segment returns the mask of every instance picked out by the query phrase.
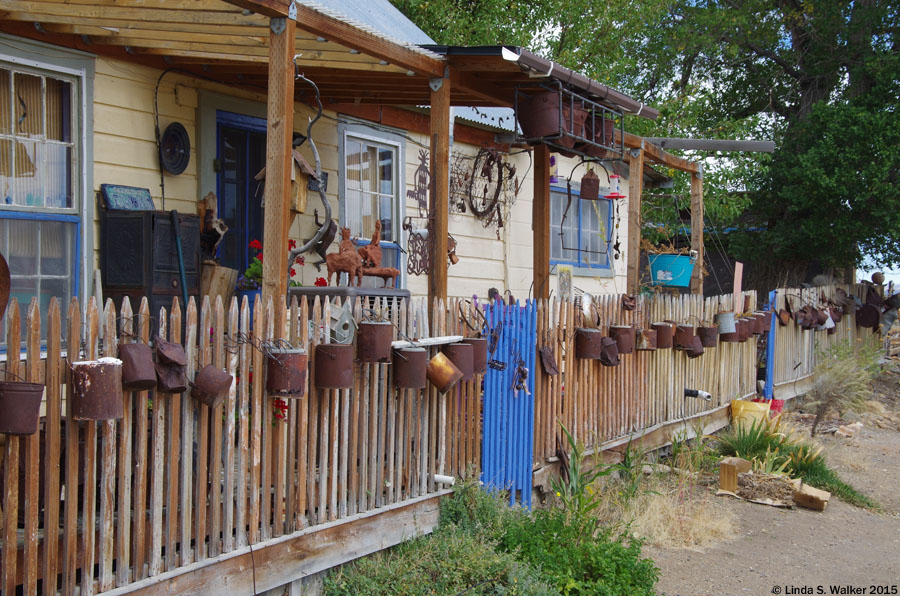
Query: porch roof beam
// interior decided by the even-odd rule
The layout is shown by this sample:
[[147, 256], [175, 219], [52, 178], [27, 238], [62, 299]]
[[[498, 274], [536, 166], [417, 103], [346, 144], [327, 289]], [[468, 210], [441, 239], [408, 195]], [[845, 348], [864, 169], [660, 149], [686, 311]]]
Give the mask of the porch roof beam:
[[[699, 173], [701, 169], [698, 163], [676, 156], [665, 151], [661, 147], [650, 142], [645, 138], [626, 132], [624, 139], [624, 146], [629, 149], [643, 149], [645, 160], [668, 166], [681, 171], [692, 173]], [[616, 131], [617, 140], [619, 136], [618, 131]]]
[[293, 0], [223, 0], [226, 2], [247, 10], [269, 17], [278, 17], [291, 18], [290, 11]]

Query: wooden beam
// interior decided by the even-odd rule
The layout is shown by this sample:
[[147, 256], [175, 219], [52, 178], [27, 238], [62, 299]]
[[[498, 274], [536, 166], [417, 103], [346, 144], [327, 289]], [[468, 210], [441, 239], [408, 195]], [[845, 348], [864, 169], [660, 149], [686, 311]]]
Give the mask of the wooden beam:
[[330, 16], [301, 4], [297, 4], [297, 19], [304, 31], [314, 34], [387, 62], [430, 77], [443, 77], [445, 73], [445, 65], [443, 60], [413, 50], [391, 42], [379, 35], [359, 29], [335, 17]]
[[644, 139], [665, 149], [672, 149], [714, 151], [761, 152], [772, 153], [776, 144], [772, 141], [706, 139], [672, 138], [662, 138], [648, 137]]
[[124, 26], [133, 21], [203, 25], [249, 25], [260, 18], [252, 15], [244, 16], [237, 7], [230, 7], [224, 3], [217, 3], [221, 10], [210, 10], [202, 5], [198, 5], [199, 10], [185, 8], [188, 4], [167, 3], [168, 8], [154, 8], [105, 2], [100, 0], [87, 4], [64, 2], [48, 2], [29, 0], [0, 0], [0, 11], [30, 13], [39, 16], [38, 21], [45, 21], [68, 23], [71, 17], [86, 19], [111, 19], [118, 22], [118, 26]]
[[223, 0], [226, 2], [261, 15], [274, 18], [281, 17], [287, 18], [290, 17], [290, 10], [293, 0]]
[[691, 174], [691, 251], [696, 251], [697, 259], [691, 279], [691, 293], [699, 294], [703, 292], [704, 237], [703, 179], [702, 178], [702, 171]]
[[431, 214], [433, 218], [432, 233], [432, 269], [429, 275], [429, 313], [435, 297], [445, 299], [447, 295], [448, 261], [449, 180], [450, 101], [451, 83], [447, 76], [432, 80], [430, 121], [431, 143]]
[[[269, 86], [268, 93], [266, 173], [264, 196], [265, 203], [264, 214], [263, 308], [270, 298], [277, 307], [279, 298], [287, 294], [288, 249], [287, 244], [290, 221], [290, 192], [292, 157], [292, 140], [294, 117], [294, 58], [295, 24], [293, 20], [272, 18], [270, 28]], [[282, 329], [284, 314], [280, 308], [276, 308], [276, 329]]]
[[455, 91], [463, 91], [479, 99], [488, 101], [495, 105], [509, 107], [513, 107], [513, 90], [501, 88], [487, 80], [479, 79], [466, 72], [456, 70], [451, 68], [450, 73], [451, 80]]
[[636, 295], [640, 290], [641, 218], [641, 207], [643, 187], [644, 156], [643, 149], [634, 149], [630, 158], [628, 211], [627, 264], [627, 294]]
[[548, 298], [550, 290], [549, 283], [550, 235], [550, 151], [546, 145], [541, 144], [534, 147], [535, 170], [534, 182], [532, 220], [533, 238], [533, 285], [535, 298]]
[[213, 594], [245, 595], [268, 591], [300, 578], [314, 574], [401, 543], [419, 535], [430, 533], [437, 526], [440, 498], [453, 492], [445, 490], [436, 493], [375, 509], [343, 519], [310, 527], [297, 532], [191, 564], [105, 592], [103, 596], [122, 596], [126, 594], [145, 596], [197, 596]]
[[[650, 161], [671, 167], [678, 170], [693, 173], [699, 172], [700, 168], [699, 164], [683, 158], [670, 154], [657, 145], [645, 141], [644, 137], [625, 132], [624, 146], [628, 149], [637, 148], [643, 148], [645, 154], [644, 158]], [[615, 132], [617, 141], [620, 136], [618, 130]]]

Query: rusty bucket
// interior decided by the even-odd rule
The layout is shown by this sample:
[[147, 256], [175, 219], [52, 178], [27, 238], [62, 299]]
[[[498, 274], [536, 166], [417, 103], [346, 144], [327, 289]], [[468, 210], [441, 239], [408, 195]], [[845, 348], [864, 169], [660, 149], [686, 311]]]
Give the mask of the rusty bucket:
[[207, 365], [201, 369], [192, 385], [191, 396], [211, 408], [214, 408], [222, 403], [228, 393], [233, 381], [233, 376], [213, 365]]
[[109, 420], [122, 418], [124, 411], [124, 403], [122, 385], [122, 360], [106, 357], [98, 360], [74, 362], [71, 366], [73, 412], [75, 420]]
[[657, 332], [657, 349], [668, 349], [674, 347], [674, 339], [675, 325], [667, 322], [657, 322], [652, 324], [651, 328]]
[[429, 381], [437, 388], [440, 393], [445, 393], [453, 387], [463, 376], [463, 372], [442, 352], [438, 352], [429, 361], [426, 367], [426, 374]]
[[185, 373], [186, 367], [172, 364], [165, 364], [157, 362], [154, 366], [156, 374], [156, 393], [161, 394], [182, 393], [187, 390], [188, 385]]
[[752, 334], [754, 323], [750, 319], [746, 318], [740, 318], [736, 324], [739, 342], [745, 342]]
[[791, 313], [785, 309], [780, 309], [778, 313], [778, 321], [779, 325], [783, 327], [788, 325], [791, 320]]
[[765, 317], [764, 313], [757, 312], [751, 317], [752, 323], [752, 331], [753, 335], [760, 335], [764, 334], [766, 330], [765, 323]]
[[655, 351], [657, 348], [657, 338], [658, 334], [656, 330], [652, 329], [641, 329], [637, 336], [636, 343], [636, 349], [639, 351]]
[[389, 322], [362, 321], [358, 324], [357, 333], [357, 360], [364, 362], [391, 362], [391, 345], [393, 337], [393, 325]]
[[738, 343], [741, 341], [740, 337], [740, 333], [738, 329], [739, 325], [739, 321], [735, 325], [736, 331], [729, 333], [721, 333], [719, 336], [719, 341], [723, 343]]
[[473, 351], [473, 372], [476, 374], [484, 374], [487, 369], [487, 358], [488, 340], [485, 338], [467, 338], [462, 340], [462, 343], [466, 343], [472, 345]]
[[697, 335], [703, 348], [712, 348], [717, 346], [718, 342], [719, 330], [717, 326], [700, 326], [697, 331]]
[[599, 359], [604, 366], [616, 366], [620, 364], [620, 360], [617, 347], [616, 341], [609, 337], [601, 337], [601, 347]]
[[449, 344], [443, 348], [443, 352], [463, 374], [461, 381], [470, 381], [474, 379], [474, 355], [472, 345], [465, 343]]
[[179, 366], [186, 366], [187, 362], [185, 351], [182, 345], [174, 342], [170, 342], [157, 337], [156, 343], [157, 361], [166, 364], [171, 364]]
[[700, 336], [693, 336], [690, 341], [691, 343], [689, 347], [684, 350], [687, 356], [692, 359], [701, 356], [704, 352], [704, 348], [702, 344]]
[[124, 389], [132, 391], [142, 391], [155, 389], [157, 382], [151, 349], [148, 345], [141, 343], [120, 343], [118, 347], [118, 356], [122, 363], [122, 380]]
[[835, 324], [839, 323], [843, 317], [843, 311], [839, 308], [831, 306], [829, 310], [831, 317]]
[[609, 330], [609, 334], [612, 339], [616, 341], [618, 352], [620, 354], [629, 354], [633, 353], [635, 344], [635, 330], [633, 326], [610, 326]]
[[422, 389], [426, 387], [426, 380], [427, 353], [424, 348], [414, 347], [408, 347], [395, 350], [393, 354], [393, 370], [394, 384], [401, 389]]
[[879, 325], [881, 313], [877, 306], [870, 304], [864, 304], [857, 310], [855, 317], [857, 325], [866, 328], [874, 329]]
[[585, 359], [596, 359], [600, 358], [602, 345], [601, 341], [603, 337], [602, 332], [596, 329], [578, 328], [575, 334], [575, 352], [576, 358]]
[[274, 397], [285, 398], [300, 398], [305, 396], [307, 388], [308, 362], [308, 355], [306, 349], [296, 348], [292, 349], [274, 350], [269, 352], [267, 360], [267, 368], [266, 387], [267, 393]]
[[316, 346], [315, 359], [315, 383], [317, 388], [324, 389], [346, 389], [352, 387], [354, 374], [353, 357], [353, 344], [335, 344], [321, 344]]
[[584, 200], [599, 200], [599, 177], [592, 170], [588, 170], [581, 180], [580, 191], [580, 198]]
[[16, 436], [27, 436], [37, 432], [39, 419], [40, 409], [44, 388], [44, 384], [13, 381], [0, 381], [0, 433]]
[[819, 309], [813, 309], [816, 316], [816, 323], [818, 326], [822, 326], [826, 324], [828, 319], [828, 313], [826, 309], [823, 308]]
[[675, 332], [675, 338], [674, 340], [676, 349], [687, 350], [693, 346], [693, 339], [695, 335], [694, 325], [677, 325]]

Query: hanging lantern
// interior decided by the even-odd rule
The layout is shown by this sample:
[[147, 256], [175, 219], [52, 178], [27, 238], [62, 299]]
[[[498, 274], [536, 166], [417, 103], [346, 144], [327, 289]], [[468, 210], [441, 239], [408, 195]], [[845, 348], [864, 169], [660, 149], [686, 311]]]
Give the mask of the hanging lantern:
[[614, 200], [627, 198], [627, 196], [621, 193], [620, 186], [620, 176], [613, 174], [609, 176], [610, 180], [610, 192], [603, 198]]
[[580, 185], [580, 197], [584, 200], [599, 200], [599, 178], [593, 171], [589, 169], [586, 174], [582, 177]]

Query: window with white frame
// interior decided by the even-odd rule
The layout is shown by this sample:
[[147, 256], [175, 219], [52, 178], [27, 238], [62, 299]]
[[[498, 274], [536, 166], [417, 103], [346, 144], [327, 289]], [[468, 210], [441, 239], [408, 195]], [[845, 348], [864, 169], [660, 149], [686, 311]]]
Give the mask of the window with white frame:
[[[382, 266], [400, 268], [400, 215], [402, 182], [401, 177], [402, 141], [394, 135], [380, 135], [374, 130], [367, 130], [361, 125], [342, 127], [341, 136], [342, 146], [340, 179], [342, 183], [341, 194], [342, 203], [341, 216], [341, 225], [350, 228], [351, 235], [361, 246], [370, 242], [376, 229], [376, 220], [381, 222]], [[382, 279], [364, 278], [364, 285], [383, 285]]]
[[598, 200], [581, 200], [577, 190], [573, 189], [570, 202], [567, 192], [563, 189], [551, 187], [551, 248], [550, 253], [551, 263], [569, 265], [579, 268], [598, 270], [610, 269], [613, 237], [612, 222], [612, 201], [602, 198]]
[[[78, 294], [81, 269], [81, 233], [85, 212], [82, 174], [85, 138], [82, 119], [85, 81], [83, 75], [69, 68], [55, 70], [52, 64], [41, 64], [13, 55], [4, 55], [0, 45], [0, 251], [8, 261], [11, 277], [11, 297], [18, 300], [24, 333], [25, 316], [32, 299], [36, 298], [42, 314], [42, 335], [46, 338], [46, 314], [53, 296], [58, 299], [64, 324], [69, 301]], [[0, 330], [0, 345], [6, 346], [8, 317]]]

